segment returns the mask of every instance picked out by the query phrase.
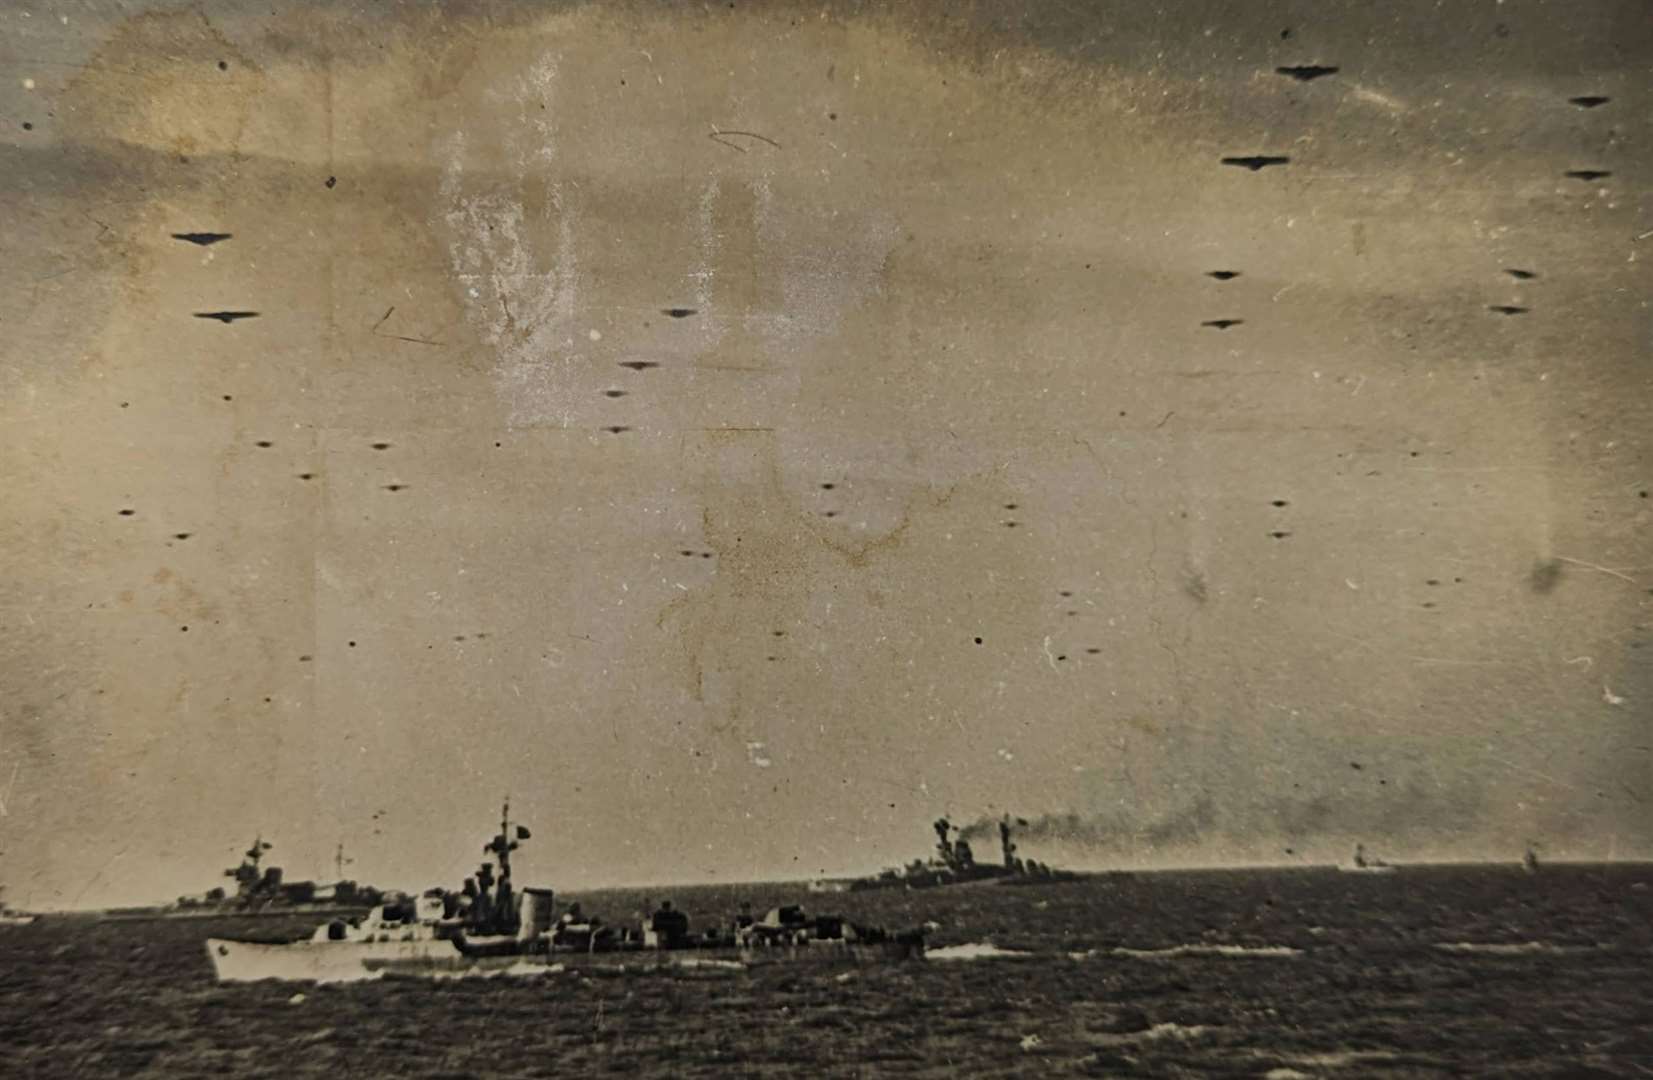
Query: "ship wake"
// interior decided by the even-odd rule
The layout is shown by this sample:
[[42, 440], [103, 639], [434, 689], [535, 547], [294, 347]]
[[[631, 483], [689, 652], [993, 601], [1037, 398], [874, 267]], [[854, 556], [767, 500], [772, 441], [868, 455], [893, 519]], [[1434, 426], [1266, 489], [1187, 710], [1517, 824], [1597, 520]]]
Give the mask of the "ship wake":
[[962, 961], [986, 959], [1001, 959], [1010, 958], [1017, 959], [1034, 958], [1036, 954], [1026, 951], [1003, 949], [990, 942], [977, 942], [931, 949], [925, 952], [925, 959], [937, 961]]
[[1174, 959], [1186, 957], [1206, 957], [1251, 958], [1264, 959], [1297, 957], [1303, 955], [1303, 950], [1286, 946], [1252, 946], [1197, 944], [1184, 944], [1166, 948], [1148, 950], [1120, 947], [1103, 950], [1098, 949], [1069, 953], [1070, 959], [1085, 960], [1101, 955], [1119, 956], [1148, 960]]

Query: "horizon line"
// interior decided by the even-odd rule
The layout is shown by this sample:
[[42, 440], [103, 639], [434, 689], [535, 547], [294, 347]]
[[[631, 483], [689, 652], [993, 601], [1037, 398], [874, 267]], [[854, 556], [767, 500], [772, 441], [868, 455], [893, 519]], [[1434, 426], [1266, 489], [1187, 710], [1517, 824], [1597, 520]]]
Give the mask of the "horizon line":
[[[1344, 864], [1333, 862], [1299, 863], [1258, 863], [1160, 865], [1147, 867], [1075, 870], [1052, 867], [1055, 872], [1069, 876], [1043, 882], [1047, 884], [1117, 875], [1147, 875], [1189, 873], [1214, 873], [1271, 870], [1334, 871]], [[624, 884], [598, 884], [555, 890], [559, 893], [577, 895], [591, 892], [789, 885], [806, 885], [819, 882], [848, 883], [860, 880], [876, 880], [880, 872], [853, 876], [821, 875], [800, 877], [728, 880], [704, 880]], [[156, 912], [174, 909], [175, 900], [157, 903], [81, 908], [32, 908], [17, 914], [67, 916], [89, 916], [126, 912]], [[1489, 867], [1522, 868], [1520, 860], [1500, 859], [1427, 859], [1385, 864], [1396, 870], [1465, 867]], [[1653, 855], [1632, 858], [1558, 859], [1541, 863], [1541, 868], [1571, 867], [1642, 866], [1653, 868]], [[380, 891], [384, 894], [418, 895], [420, 890], [388, 888]], [[949, 888], [941, 885], [921, 887], [918, 891]], [[231, 918], [243, 913], [225, 912], [221, 917]], [[865, 891], [880, 891], [900, 885], [891, 885]], [[295, 918], [305, 913], [293, 912]], [[198, 917], [212, 917], [207, 912]]]

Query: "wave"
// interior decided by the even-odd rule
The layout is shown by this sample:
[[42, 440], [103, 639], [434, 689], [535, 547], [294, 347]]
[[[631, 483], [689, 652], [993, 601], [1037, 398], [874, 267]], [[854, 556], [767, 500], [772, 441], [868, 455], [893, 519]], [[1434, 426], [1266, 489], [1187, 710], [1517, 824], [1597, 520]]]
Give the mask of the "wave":
[[1089, 959], [1099, 955], [1114, 955], [1142, 959], [1172, 959], [1185, 956], [1218, 956], [1242, 958], [1289, 958], [1303, 955], [1304, 950], [1283, 946], [1202, 945], [1182, 945], [1156, 950], [1143, 950], [1120, 947], [1106, 950], [1091, 950], [1069, 954], [1070, 958], [1077, 960]]
[[1024, 951], [1002, 949], [990, 942], [979, 942], [925, 950], [926, 960], [952, 961], [1003, 958], [1033, 958], [1035, 954]]
[[1182, 1025], [1172, 1022], [1163, 1022], [1140, 1031], [1117, 1034], [1105, 1033], [1090, 1036], [1090, 1041], [1099, 1045], [1113, 1047], [1174, 1038], [1184, 1040], [1193, 1039], [1212, 1029], [1205, 1025]]
[[744, 971], [748, 967], [743, 961], [719, 959], [685, 957], [675, 959], [673, 963], [677, 967]]
[[1309, 1080], [1320, 1073], [1304, 1073], [1290, 1066], [1301, 1066], [1320, 1069], [1337, 1069], [1365, 1063], [1390, 1062], [1396, 1060], [1398, 1056], [1395, 1052], [1386, 1050], [1347, 1050], [1291, 1055], [1276, 1055], [1254, 1050], [1252, 1056], [1274, 1059], [1285, 1063], [1262, 1074], [1262, 1080]]
[[1288, 1062], [1299, 1065], [1335, 1068], [1371, 1061], [1393, 1061], [1397, 1056], [1396, 1052], [1385, 1050], [1348, 1050], [1296, 1055], [1283, 1058]]
[[414, 977], [422, 977], [434, 980], [513, 978], [530, 978], [559, 973], [565, 969], [563, 964], [548, 965], [520, 961], [505, 967], [463, 969], [459, 970], [437, 970], [417, 973]]
[[1558, 955], [1587, 953], [1597, 951], [1598, 946], [1568, 946], [1536, 941], [1519, 943], [1472, 943], [1468, 942], [1446, 943], [1435, 943], [1434, 948], [1446, 952], [1504, 955], [1552, 954]]

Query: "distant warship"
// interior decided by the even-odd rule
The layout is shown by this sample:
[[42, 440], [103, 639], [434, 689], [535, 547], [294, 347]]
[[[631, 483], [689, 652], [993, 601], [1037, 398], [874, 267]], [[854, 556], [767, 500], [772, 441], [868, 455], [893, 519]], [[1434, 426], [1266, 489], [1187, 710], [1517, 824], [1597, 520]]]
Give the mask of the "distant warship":
[[[904, 867], [887, 869], [877, 876], [853, 880], [848, 886], [855, 890], [894, 888], [926, 888], [982, 882], [995, 882], [1008, 884], [1071, 879], [1073, 875], [1030, 859], [1017, 857], [1018, 846], [1013, 842], [1013, 820], [1007, 812], [998, 823], [1002, 860], [998, 863], [977, 863], [971, 846], [963, 837], [953, 838], [958, 831], [946, 816], [936, 820], [932, 826], [937, 836], [937, 857], [927, 861], [916, 860]], [[1014, 818], [1014, 825], [1026, 827], [1027, 821]]]
[[262, 865], [263, 858], [274, 846], [260, 835], [246, 851], [240, 864], [223, 870], [223, 875], [235, 881], [234, 893], [217, 886], [203, 894], [180, 896], [173, 905], [156, 913], [148, 909], [122, 909], [110, 914], [208, 915], [213, 914], [288, 914], [343, 910], [365, 911], [381, 903], [386, 896], [382, 891], [341, 877], [345, 862], [342, 843], [334, 859], [340, 878], [328, 884], [309, 881], [284, 881], [282, 867]]
[[27, 925], [33, 923], [36, 917], [32, 914], [11, 909], [0, 902], [0, 926], [12, 926]]
[[339, 981], [391, 975], [442, 975], [539, 965], [641, 967], [713, 965], [740, 966], [768, 962], [897, 960], [924, 955], [922, 931], [892, 933], [832, 916], [808, 917], [800, 906], [775, 907], [761, 919], [744, 910], [725, 925], [692, 933], [688, 916], [665, 902], [636, 928], [610, 926], [572, 904], [555, 920], [552, 889], [514, 886], [510, 854], [532, 836], [526, 827], [510, 822], [508, 800], [502, 811], [500, 830], [482, 850], [491, 857], [457, 892], [434, 888], [417, 897], [389, 897], [361, 918], [335, 918], [319, 926], [309, 939], [284, 945], [208, 938], [207, 951], [219, 981]]
[[1394, 866], [1379, 859], [1368, 857], [1363, 844], [1357, 844], [1350, 862], [1337, 865], [1338, 870], [1344, 872], [1374, 874], [1389, 874], [1395, 871]]

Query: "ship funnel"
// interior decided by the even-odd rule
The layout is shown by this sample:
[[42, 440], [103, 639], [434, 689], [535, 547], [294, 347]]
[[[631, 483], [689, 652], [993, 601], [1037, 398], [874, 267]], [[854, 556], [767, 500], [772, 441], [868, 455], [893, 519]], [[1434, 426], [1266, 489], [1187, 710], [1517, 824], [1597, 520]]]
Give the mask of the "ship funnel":
[[552, 924], [553, 890], [537, 888], [524, 888], [518, 895], [517, 901], [518, 923], [517, 939], [524, 942], [536, 940], [549, 933]]

